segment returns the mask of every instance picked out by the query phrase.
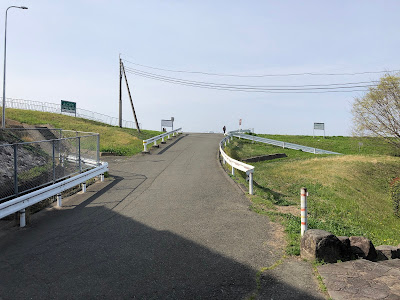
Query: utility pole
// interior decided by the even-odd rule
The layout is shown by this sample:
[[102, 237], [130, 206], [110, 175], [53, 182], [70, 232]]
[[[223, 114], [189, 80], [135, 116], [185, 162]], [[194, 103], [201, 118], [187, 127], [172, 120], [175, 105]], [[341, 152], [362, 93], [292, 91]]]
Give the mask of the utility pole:
[[128, 83], [127, 79], [123, 62], [121, 60], [121, 66], [125, 80], [131, 105], [135, 121], [138, 133], [140, 133], [140, 130], [136, 115], [132, 99]]
[[119, 57], [119, 68], [120, 72], [119, 76], [119, 127], [122, 128], [122, 63], [120, 55]]

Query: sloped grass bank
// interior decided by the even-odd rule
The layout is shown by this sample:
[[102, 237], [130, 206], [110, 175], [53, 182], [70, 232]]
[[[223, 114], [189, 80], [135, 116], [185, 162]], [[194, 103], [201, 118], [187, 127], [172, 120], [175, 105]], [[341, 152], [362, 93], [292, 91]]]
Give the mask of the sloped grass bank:
[[61, 128], [67, 130], [71, 130], [91, 132], [100, 133], [100, 152], [111, 152], [120, 155], [133, 155], [142, 151], [143, 147], [142, 140], [155, 136], [161, 133], [159, 131], [143, 130], [139, 134], [136, 129], [120, 128], [117, 126], [112, 126], [102, 123], [81, 118], [77, 118], [65, 115], [42, 112], [14, 109], [6, 109], [6, 115], [7, 119], [11, 119], [19, 122], [31, 125], [49, 125], [55, 128]]
[[[254, 181], [254, 196], [250, 196], [253, 210], [259, 213], [268, 215], [273, 219], [281, 222], [286, 225], [289, 241], [287, 252], [291, 254], [299, 254], [300, 230], [300, 187], [307, 187], [309, 192], [308, 205], [309, 228], [315, 228], [327, 230], [336, 235], [361, 235], [370, 238], [375, 245], [385, 244], [397, 246], [400, 242], [400, 218], [394, 216], [389, 190], [390, 183], [393, 178], [400, 176], [400, 157], [372, 154], [376, 152], [391, 153], [395, 152], [389, 145], [380, 143], [380, 148], [376, 149], [372, 147], [369, 151], [371, 154], [359, 155], [337, 155], [333, 156], [312, 154], [239, 140], [236, 140], [227, 147], [226, 151], [237, 159], [243, 159], [256, 155], [276, 153], [286, 153], [288, 157], [270, 161], [251, 163], [255, 166]], [[354, 142], [351, 138], [341, 139], [341, 149], [350, 149]], [[244, 174], [237, 172], [236, 180], [246, 185]], [[369, 139], [373, 145], [379, 141]], [[325, 147], [325, 149], [335, 151], [340, 150]], [[298, 141], [288, 140], [288, 142], [302, 143]]]
[[257, 134], [257, 136], [287, 142], [293, 143], [305, 146], [313, 147], [325, 150], [336, 152], [343, 154], [356, 154], [367, 155], [374, 154], [396, 156], [400, 156], [400, 149], [396, 149], [380, 138], [370, 137], [355, 137], [333, 136], [324, 137], [318, 136], [314, 137], [310, 136], [288, 135], [279, 135]]

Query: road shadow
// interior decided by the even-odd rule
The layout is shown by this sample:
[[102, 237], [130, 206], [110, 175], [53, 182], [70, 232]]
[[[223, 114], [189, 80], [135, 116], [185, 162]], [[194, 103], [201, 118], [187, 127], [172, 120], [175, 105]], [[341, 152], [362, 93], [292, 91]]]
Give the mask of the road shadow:
[[178, 142], [182, 139], [188, 135], [189, 134], [183, 134], [178, 138], [174, 140], [176, 141], [174, 141], [170, 144], [158, 152], [157, 155], [161, 155], [162, 154]]
[[[54, 211], [44, 216], [32, 226], [13, 233], [0, 241], [0, 299], [105, 299], [247, 299], [257, 293], [256, 275], [258, 270], [252, 268], [169, 231], [155, 229], [115, 211], [101, 205], [93, 207], [88, 205], [97, 197], [93, 196], [75, 209]], [[265, 291], [271, 288], [276, 299], [317, 299], [309, 294], [281, 282], [272, 277], [266, 277], [261, 282], [262, 294], [256, 299], [271, 299]]]

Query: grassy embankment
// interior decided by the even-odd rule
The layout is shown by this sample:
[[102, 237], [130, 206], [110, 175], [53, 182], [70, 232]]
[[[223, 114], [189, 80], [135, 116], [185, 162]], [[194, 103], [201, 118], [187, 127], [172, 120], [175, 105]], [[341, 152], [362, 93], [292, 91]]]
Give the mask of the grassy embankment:
[[49, 125], [55, 128], [61, 128], [65, 130], [71, 130], [100, 133], [100, 152], [112, 152], [118, 155], [133, 155], [142, 151], [143, 151], [143, 147], [142, 140], [152, 137], [161, 133], [158, 131], [142, 130], [139, 134], [136, 129], [120, 128], [116, 126], [112, 126], [102, 123], [81, 118], [77, 118], [65, 115], [42, 112], [14, 109], [6, 109], [6, 115], [7, 119], [11, 119], [19, 122], [31, 125]]
[[[373, 138], [329, 137], [325, 139], [302, 136], [288, 136], [258, 135], [264, 137], [342, 153], [347, 155], [318, 155], [262, 144], [237, 139], [226, 148], [228, 154], [237, 159], [242, 159], [263, 154], [286, 153], [288, 157], [275, 160], [255, 163], [254, 184], [255, 196], [250, 196], [252, 203], [252, 209], [259, 213], [268, 215], [272, 218], [285, 224], [289, 242], [287, 253], [299, 255], [300, 229], [300, 187], [307, 187], [309, 192], [308, 205], [309, 228], [315, 228], [327, 230], [336, 235], [361, 235], [370, 238], [375, 245], [387, 244], [397, 246], [400, 242], [400, 219], [394, 216], [389, 191], [389, 186], [392, 179], [400, 175], [400, 163], [399, 152], [379, 139]], [[236, 178], [241, 183], [245, 184], [244, 176], [238, 172]], [[363, 145], [359, 146], [360, 141]]]

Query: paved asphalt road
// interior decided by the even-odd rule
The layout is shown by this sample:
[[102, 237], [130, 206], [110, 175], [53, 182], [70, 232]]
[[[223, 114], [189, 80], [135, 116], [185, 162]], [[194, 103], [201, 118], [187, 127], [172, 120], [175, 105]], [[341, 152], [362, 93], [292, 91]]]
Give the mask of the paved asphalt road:
[[[185, 134], [165, 145], [150, 155], [140, 155], [130, 158], [109, 158], [110, 172], [114, 179], [106, 183], [98, 183], [88, 188], [88, 192], [65, 199], [63, 208], [44, 211], [33, 217], [30, 225], [23, 229], [15, 228], [1, 230], [0, 247], [0, 299], [218, 299], [246, 299], [257, 291], [256, 274], [261, 268], [270, 266], [282, 256], [282, 240], [275, 225], [266, 218], [249, 210], [249, 202], [242, 192], [223, 171], [217, 159], [218, 143], [222, 136], [217, 134]], [[270, 277], [267, 273], [260, 277], [259, 297], [265, 299], [314, 299], [315, 292], [301, 290], [279, 278], [284, 276]], [[293, 277], [293, 271], [290, 267], [287, 273]]]

